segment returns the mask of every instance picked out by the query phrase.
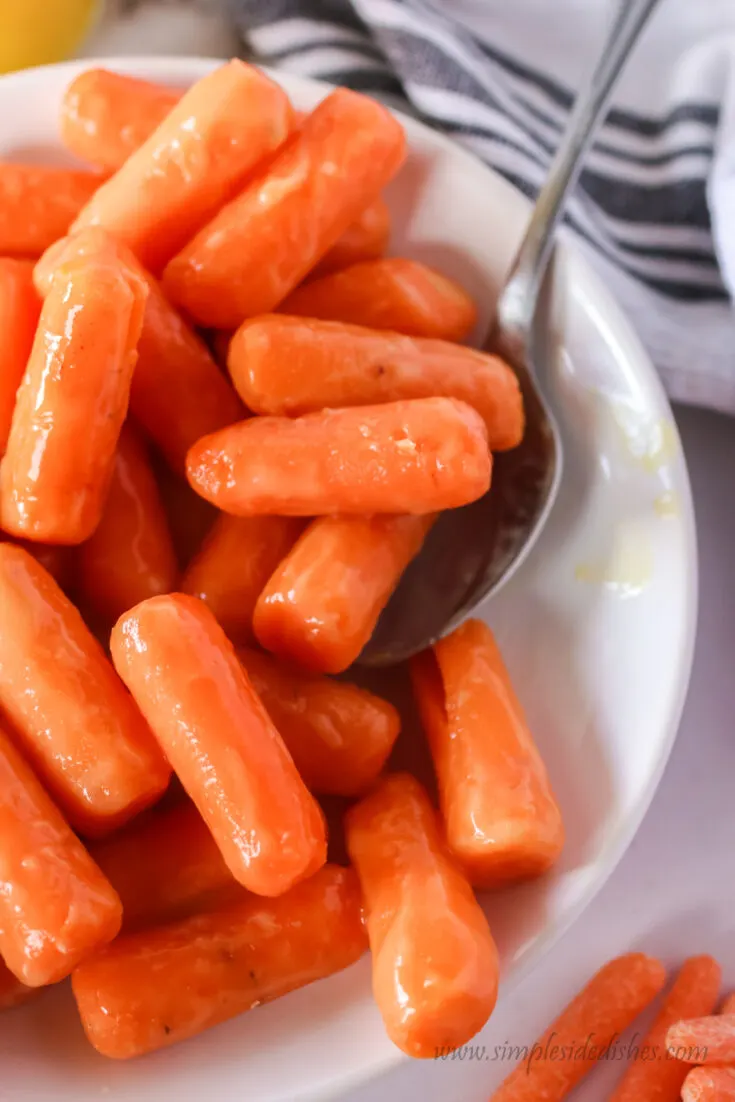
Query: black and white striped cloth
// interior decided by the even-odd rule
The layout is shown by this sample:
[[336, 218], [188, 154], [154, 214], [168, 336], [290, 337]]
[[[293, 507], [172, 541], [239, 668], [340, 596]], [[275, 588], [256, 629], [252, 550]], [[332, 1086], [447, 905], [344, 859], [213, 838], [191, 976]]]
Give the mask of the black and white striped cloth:
[[[622, 81], [568, 210], [567, 224], [636, 325], [674, 398], [735, 413], [735, 117], [735, 0], [662, 0]], [[375, 94], [454, 136], [531, 196], [543, 178], [567, 117], [580, 76], [595, 56], [615, 0], [230, 0], [247, 55], [260, 62]]]

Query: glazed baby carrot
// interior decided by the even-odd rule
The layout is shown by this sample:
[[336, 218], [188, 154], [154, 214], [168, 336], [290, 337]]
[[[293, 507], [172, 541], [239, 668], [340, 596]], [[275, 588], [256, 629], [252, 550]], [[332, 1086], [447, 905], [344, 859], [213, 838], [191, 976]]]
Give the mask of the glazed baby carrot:
[[36, 559], [40, 564], [53, 578], [64, 592], [68, 592], [72, 588], [75, 574], [73, 559], [75, 549], [65, 546], [56, 546], [37, 543], [32, 541], [14, 540], [15, 545], [22, 547]]
[[63, 143], [77, 156], [103, 169], [115, 171], [143, 144], [163, 121], [181, 97], [182, 93], [161, 85], [103, 69], [89, 69], [78, 75], [68, 87], [61, 104], [60, 135]]
[[310, 281], [297, 289], [282, 302], [280, 309], [283, 314], [338, 321], [379, 330], [388, 330], [419, 337], [458, 341], [466, 337], [476, 323], [477, 311], [473, 300], [458, 284], [431, 268], [410, 259], [390, 257], [366, 261]]
[[486, 423], [491, 452], [515, 447], [523, 436], [524, 418], [522, 398], [516, 374], [498, 357], [443, 341], [411, 337], [334, 322], [268, 314], [243, 323], [229, 345], [228, 366], [233, 382], [248, 407], [258, 413], [294, 416], [319, 410], [439, 396], [457, 398], [474, 407]]
[[400, 716], [390, 703], [354, 685], [304, 673], [282, 665], [266, 655], [252, 649], [239, 649], [238, 655], [254, 688], [272, 719], [308, 788], [319, 795], [338, 795], [353, 797], [362, 794], [377, 778], [384, 766], [400, 730]]
[[680, 1019], [707, 1014], [713, 1010], [717, 1000], [721, 977], [721, 970], [717, 962], [709, 956], [692, 957], [684, 963], [666, 996], [654, 1021], [640, 1047], [651, 1054], [655, 1054], [653, 1059], [636, 1059], [629, 1066], [620, 1083], [611, 1096], [611, 1102], [679, 1102], [688, 1067], [667, 1053], [665, 1041], [668, 1029]]
[[735, 1064], [735, 1014], [720, 1014], [680, 1020], [671, 1026], [666, 1034], [666, 1048], [673, 1057], [688, 1064]]
[[471, 620], [411, 662], [413, 689], [434, 762], [449, 847], [475, 887], [492, 888], [541, 874], [555, 862], [562, 850], [564, 835], [561, 813], [551, 791], [546, 770], [530, 733], [493, 635], [483, 621]]
[[406, 515], [367, 517], [326, 517], [315, 519], [271, 577], [256, 604], [252, 623], [261, 646], [314, 672], [339, 673], [354, 662], [370, 638], [381, 613], [410, 561], [417, 555], [435, 517]]
[[115, 828], [153, 801], [165, 790], [170, 771], [137, 709], [81, 617], [48, 573], [22, 548], [0, 542], [0, 706], [12, 724], [42, 781], [75, 828], [94, 836]]
[[354, 264], [380, 257], [385, 253], [389, 242], [391, 227], [390, 213], [387, 204], [380, 196], [368, 205], [322, 258], [310, 274], [314, 276], [322, 276], [348, 267]]
[[218, 368], [204, 342], [166, 299], [158, 282], [138, 264], [130, 250], [99, 229], [89, 229], [59, 242], [46, 252], [36, 266], [34, 277], [39, 293], [46, 295], [51, 285], [54, 272], [65, 263], [87, 257], [116, 256], [146, 282], [148, 293], [138, 347], [138, 360], [131, 383], [130, 408], [136, 420], [175, 470], [183, 473], [187, 451], [200, 437], [243, 418], [243, 409], [234, 391]]
[[735, 1098], [735, 1069], [729, 1068], [710, 1068], [698, 1067], [689, 1071], [684, 1083], [681, 1094], [682, 1102], [732, 1102]]
[[116, 936], [121, 924], [121, 905], [116, 893], [62, 817], [30, 768], [4, 733], [0, 731], [0, 878], [3, 888], [0, 894], [0, 953], [16, 978], [32, 988], [55, 982], [69, 974], [81, 958]]
[[77, 544], [89, 537], [99, 521], [113, 469], [118, 438], [126, 414], [147, 292], [146, 286], [131, 270], [116, 262], [89, 259], [73, 262], [59, 270], [43, 306], [37, 334], [18, 395], [5, 454], [0, 471], [0, 524], [9, 533], [43, 542]]
[[148, 600], [129, 612], [112, 630], [111, 649], [115, 665], [145, 715], [175, 771], [211, 831], [234, 878], [245, 887], [261, 895], [278, 895], [319, 868], [326, 860], [326, 842], [322, 814], [300, 778], [292, 760], [218, 623], [204, 604], [193, 597], [175, 594]]
[[90, 852], [119, 895], [123, 909], [123, 926], [126, 931], [181, 919], [199, 910], [212, 908], [242, 896], [244, 890], [232, 877], [210, 832], [195, 807], [189, 801], [162, 811], [156, 808], [121, 831], [93, 845]]
[[106, 178], [94, 172], [71, 170], [54, 166], [0, 162], [0, 254], [37, 259], [54, 241], [67, 233], [71, 223]]
[[427, 1058], [467, 1042], [482, 1028], [495, 1006], [498, 982], [498, 954], [485, 917], [469, 885], [446, 851], [436, 813], [419, 781], [406, 773], [387, 776], [369, 796], [346, 812], [347, 847], [360, 879], [372, 958], [373, 993], [391, 1041], [410, 1056]]
[[37, 992], [37, 988], [30, 987], [20, 981], [7, 967], [0, 959], [0, 1011], [13, 1008], [26, 1002]]
[[291, 105], [284, 91], [257, 69], [235, 58], [206, 75], [189, 89], [148, 138], [86, 204], [73, 224], [73, 231], [92, 226], [101, 227], [130, 247], [145, 266], [155, 273], [234, 194], [251, 170], [285, 141], [293, 122]]
[[238, 515], [271, 514], [305, 516], [339, 513], [348, 514], [398, 513], [425, 514], [459, 506], [480, 498], [489, 488], [492, 462], [484, 422], [470, 406], [449, 398], [428, 398], [416, 400], [317, 412], [295, 419], [269, 417], [255, 418], [209, 435], [190, 449], [187, 460], [188, 479], [197, 492], [224, 511]]
[[241, 518], [220, 514], [199, 551], [191, 561], [182, 579], [181, 590], [202, 600], [211, 610], [230, 639], [236, 642], [253, 641], [252, 619], [256, 603], [268, 580], [292, 547], [303, 529], [305, 523], [299, 518], [271, 516]]
[[123, 1060], [175, 1044], [246, 1011], [350, 966], [367, 948], [361, 914], [359, 890], [353, 870], [330, 865], [275, 900], [249, 897], [227, 908], [154, 930], [124, 937], [77, 967], [71, 983], [85, 1031], [98, 1053]]
[[174, 590], [178, 571], [175, 552], [166, 517], [145, 445], [130, 424], [124, 426], [120, 436], [110, 485], [100, 521], [90, 538], [79, 548], [77, 564], [78, 586], [86, 604], [104, 621], [111, 623], [141, 600]]
[[527, 1059], [515, 1068], [492, 1096], [490, 1102], [561, 1102], [590, 1071], [618, 1037], [653, 1000], [664, 986], [666, 977], [663, 965], [657, 960], [640, 953], [630, 953], [617, 958], [604, 965], [533, 1045]]
[[299, 131], [277, 157], [204, 227], [167, 266], [163, 283], [171, 298], [201, 325], [234, 330], [245, 318], [272, 310], [292, 291], [396, 173], [405, 156], [405, 137], [402, 126], [379, 103], [341, 87], [329, 94], [304, 121]]
[[218, 516], [218, 511], [195, 492], [185, 479], [181, 478], [156, 455], [152, 456], [160, 492], [174, 544], [180, 569], [185, 570], [196, 551], [198, 551]]
[[33, 266], [30, 261], [1, 257], [0, 262], [0, 330], [2, 337], [0, 344], [0, 456], [4, 452], [10, 428], [16, 397], [16, 392], [23, 376], [32, 347], [40, 312], [41, 303], [33, 285]]

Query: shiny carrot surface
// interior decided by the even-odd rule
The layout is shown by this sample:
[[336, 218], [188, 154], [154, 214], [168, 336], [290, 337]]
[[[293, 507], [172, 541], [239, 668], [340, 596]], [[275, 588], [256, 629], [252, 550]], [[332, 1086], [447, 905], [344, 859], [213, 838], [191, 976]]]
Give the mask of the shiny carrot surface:
[[181, 92], [161, 85], [103, 69], [89, 69], [79, 74], [67, 88], [61, 104], [60, 132], [63, 143], [77, 156], [103, 169], [115, 171], [143, 144], [163, 121], [181, 97]]
[[385, 765], [400, 730], [400, 715], [390, 703], [352, 684], [307, 674], [282, 664], [255, 650], [242, 648], [237, 652], [252, 684], [284, 741], [302, 778], [310, 790], [320, 795], [358, 796], [375, 781]]
[[327, 858], [323, 815], [304, 785], [281, 738], [252, 687], [231, 646], [211, 612], [199, 599], [176, 594], [148, 600], [125, 615], [112, 630], [111, 647], [114, 663], [145, 716], [173, 768], [210, 829], [233, 876], [246, 888], [263, 895], [278, 895], [319, 868]]
[[277, 156], [178, 253], [165, 270], [164, 285], [171, 298], [202, 325], [233, 330], [244, 318], [271, 311], [295, 288], [395, 174], [405, 157], [405, 138], [402, 127], [381, 104], [342, 87], [329, 94], [304, 121], [296, 135]]
[[214, 523], [201, 548], [189, 564], [181, 584], [182, 591], [200, 599], [209, 607], [230, 639], [236, 642], [253, 641], [253, 613], [258, 599], [270, 577], [293, 546], [304, 527], [304, 522], [298, 518], [272, 516], [266, 517], [237, 517], [221, 514]]
[[310, 275], [317, 277], [341, 270], [355, 264], [380, 257], [385, 253], [390, 238], [391, 226], [390, 212], [385, 201], [380, 197], [367, 206], [317, 264]]
[[167, 516], [180, 568], [185, 570], [211, 530], [219, 514], [215, 507], [198, 495], [185, 479], [176, 474], [166, 463], [154, 455], [153, 457], [158, 486]]
[[5, 455], [0, 468], [0, 524], [9, 533], [43, 542], [77, 544], [89, 537], [99, 522], [113, 470], [118, 439], [127, 411], [147, 293], [145, 282], [120, 263], [101, 258], [73, 262], [59, 270], [45, 300], [28, 365], [19, 389]]
[[53, 166], [19, 164], [5, 162], [0, 164], [0, 255], [37, 258], [54, 242], [67, 233], [71, 224], [82, 208], [104, 181], [105, 177], [93, 172], [79, 171]]
[[5, 451], [18, 389], [31, 351], [40, 313], [41, 304], [33, 284], [33, 264], [29, 261], [0, 257], [0, 332], [2, 336], [0, 343], [0, 456]]
[[126, 1059], [177, 1043], [230, 1018], [354, 964], [367, 948], [355, 872], [331, 865], [275, 900], [250, 897], [228, 908], [156, 930], [125, 937], [77, 968], [71, 982], [85, 1031], [97, 1051], [111, 1058]]
[[492, 463], [484, 424], [478, 413], [465, 404], [445, 397], [316, 412], [297, 419], [257, 417], [207, 436], [190, 450], [187, 460], [188, 479], [197, 492], [226, 512], [241, 515], [274, 514], [298, 516], [389, 513], [424, 514], [464, 505], [482, 496], [489, 488]]
[[406, 773], [387, 776], [368, 797], [348, 811], [346, 818], [347, 846], [362, 888], [373, 966], [373, 993], [391, 1040], [410, 1056], [430, 1058], [470, 1040], [484, 1025], [496, 1004], [498, 980], [498, 954], [486, 920], [469, 884], [449, 855], [444, 844], [437, 815], [420, 783]]
[[524, 416], [521, 393], [515, 372], [497, 357], [443, 341], [411, 337], [335, 322], [268, 314], [243, 323], [230, 343], [227, 363], [233, 382], [248, 408], [258, 413], [294, 416], [324, 409], [442, 396], [462, 400], [474, 408], [485, 420], [491, 452], [515, 447], [523, 436]]
[[72, 832], [30, 768], [4, 732], [0, 731], [0, 948], [4, 960], [20, 982], [32, 987], [53, 983], [65, 977], [86, 954], [116, 937], [121, 921], [121, 904], [113, 889]]
[[483, 621], [471, 620], [411, 662], [411, 675], [419, 711], [429, 742], [439, 787], [441, 807], [449, 846], [475, 886], [491, 888], [542, 874], [557, 860], [563, 846], [564, 834], [561, 814], [550, 787], [545, 767], [534, 743], [493, 635]]
[[101, 649], [77, 611], [43, 567], [22, 548], [0, 542], [0, 707], [13, 725], [26, 752], [49, 791], [74, 827], [91, 836], [111, 831], [153, 801], [165, 790], [170, 771], [142, 718]]
[[472, 299], [462, 287], [432, 268], [407, 258], [391, 257], [365, 261], [304, 284], [285, 299], [280, 308], [284, 314], [338, 321], [380, 330], [387, 330], [419, 337], [459, 341], [468, 335], [477, 321], [477, 309]]
[[288, 135], [294, 120], [286, 92], [257, 69], [235, 58], [206, 75], [188, 90], [149, 137], [87, 203], [74, 222], [73, 230], [98, 225], [129, 246], [142, 263], [155, 273], [230, 198], [256, 165], [279, 147]]
[[380, 615], [410, 561], [417, 555], [434, 520], [434, 516], [323, 517], [314, 520], [265, 585], [256, 605], [252, 623], [260, 645], [281, 657], [317, 672], [338, 674], [354, 662], [371, 636]]

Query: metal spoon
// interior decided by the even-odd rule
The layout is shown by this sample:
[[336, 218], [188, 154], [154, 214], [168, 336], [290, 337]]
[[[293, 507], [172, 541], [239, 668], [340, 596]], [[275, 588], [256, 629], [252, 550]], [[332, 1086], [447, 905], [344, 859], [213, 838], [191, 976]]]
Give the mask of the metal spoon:
[[622, 0], [593, 72], [577, 98], [568, 126], [536, 203], [522, 242], [497, 301], [495, 322], [485, 346], [501, 355], [516, 369], [524, 396], [527, 423], [523, 442], [510, 452], [495, 454], [491, 491], [471, 506], [444, 513], [431, 532], [420, 555], [408, 568], [359, 660], [364, 665], [390, 665], [406, 659], [451, 631], [478, 605], [507, 582], [530, 553], [548, 517], [558, 493], [563, 465], [562, 441], [557, 422], [543, 394], [545, 358], [537, 353], [545, 338], [538, 306], [558, 224], [568, 197], [577, 180], [583, 160], [615, 82], [658, 0]]

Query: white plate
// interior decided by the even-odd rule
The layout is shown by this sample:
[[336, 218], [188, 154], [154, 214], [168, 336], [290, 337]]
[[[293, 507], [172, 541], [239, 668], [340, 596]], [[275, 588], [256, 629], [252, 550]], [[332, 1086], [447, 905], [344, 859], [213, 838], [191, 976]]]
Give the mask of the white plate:
[[[670, 410], [654, 370], [624, 318], [580, 257], [566, 249], [557, 263], [553, 301], [553, 390], [564, 420], [566, 467], [560, 501], [536, 550], [512, 582], [487, 608], [548, 766], [565, 815], [569, 840], [561, 863], [549, 879], [486, 901], [501, 951], [504, 990], [518, 982], [594, 897], [631, 841], [659, 781], [676, 732], [690, 671], [696, 616], [696, 559], [693, 515], [686, 468]], [[340, 1097], [354, 1085], [402, 1059], [386, 1038], [370, 996], [367, 958], [348, 971], [217, 1028], [186, 1044], [124, 1065], [104, 1060], [85, 1043], [68, 990], [53, 991], [25, 1008], [3, 1016], [0, 1032], [0, 1097], [6, 1102], [157, 1102], [166, 1097], [182, 1102], [302, 1102]], [[395, 225], [393, 250], [433, 263], [460, 280], [483, 305], [486, 324], [493, 296], [528, 214], [528, 204], [512, 187], [449, 141], [407, 118], [412, 156], [390, 193]], [[0, 157], [18, 159], [65, 159], [56, 142], [58, 100], [70, 78], [92, 61], [23, 72], [0, 79]], [[182, 86], [205, 74], [213, 61], [163, 58], [116, 61], [116, 69]], [[326, 87], [295, 76], [279, 75], [298, 107], [309, 107], [324, 95]]]

